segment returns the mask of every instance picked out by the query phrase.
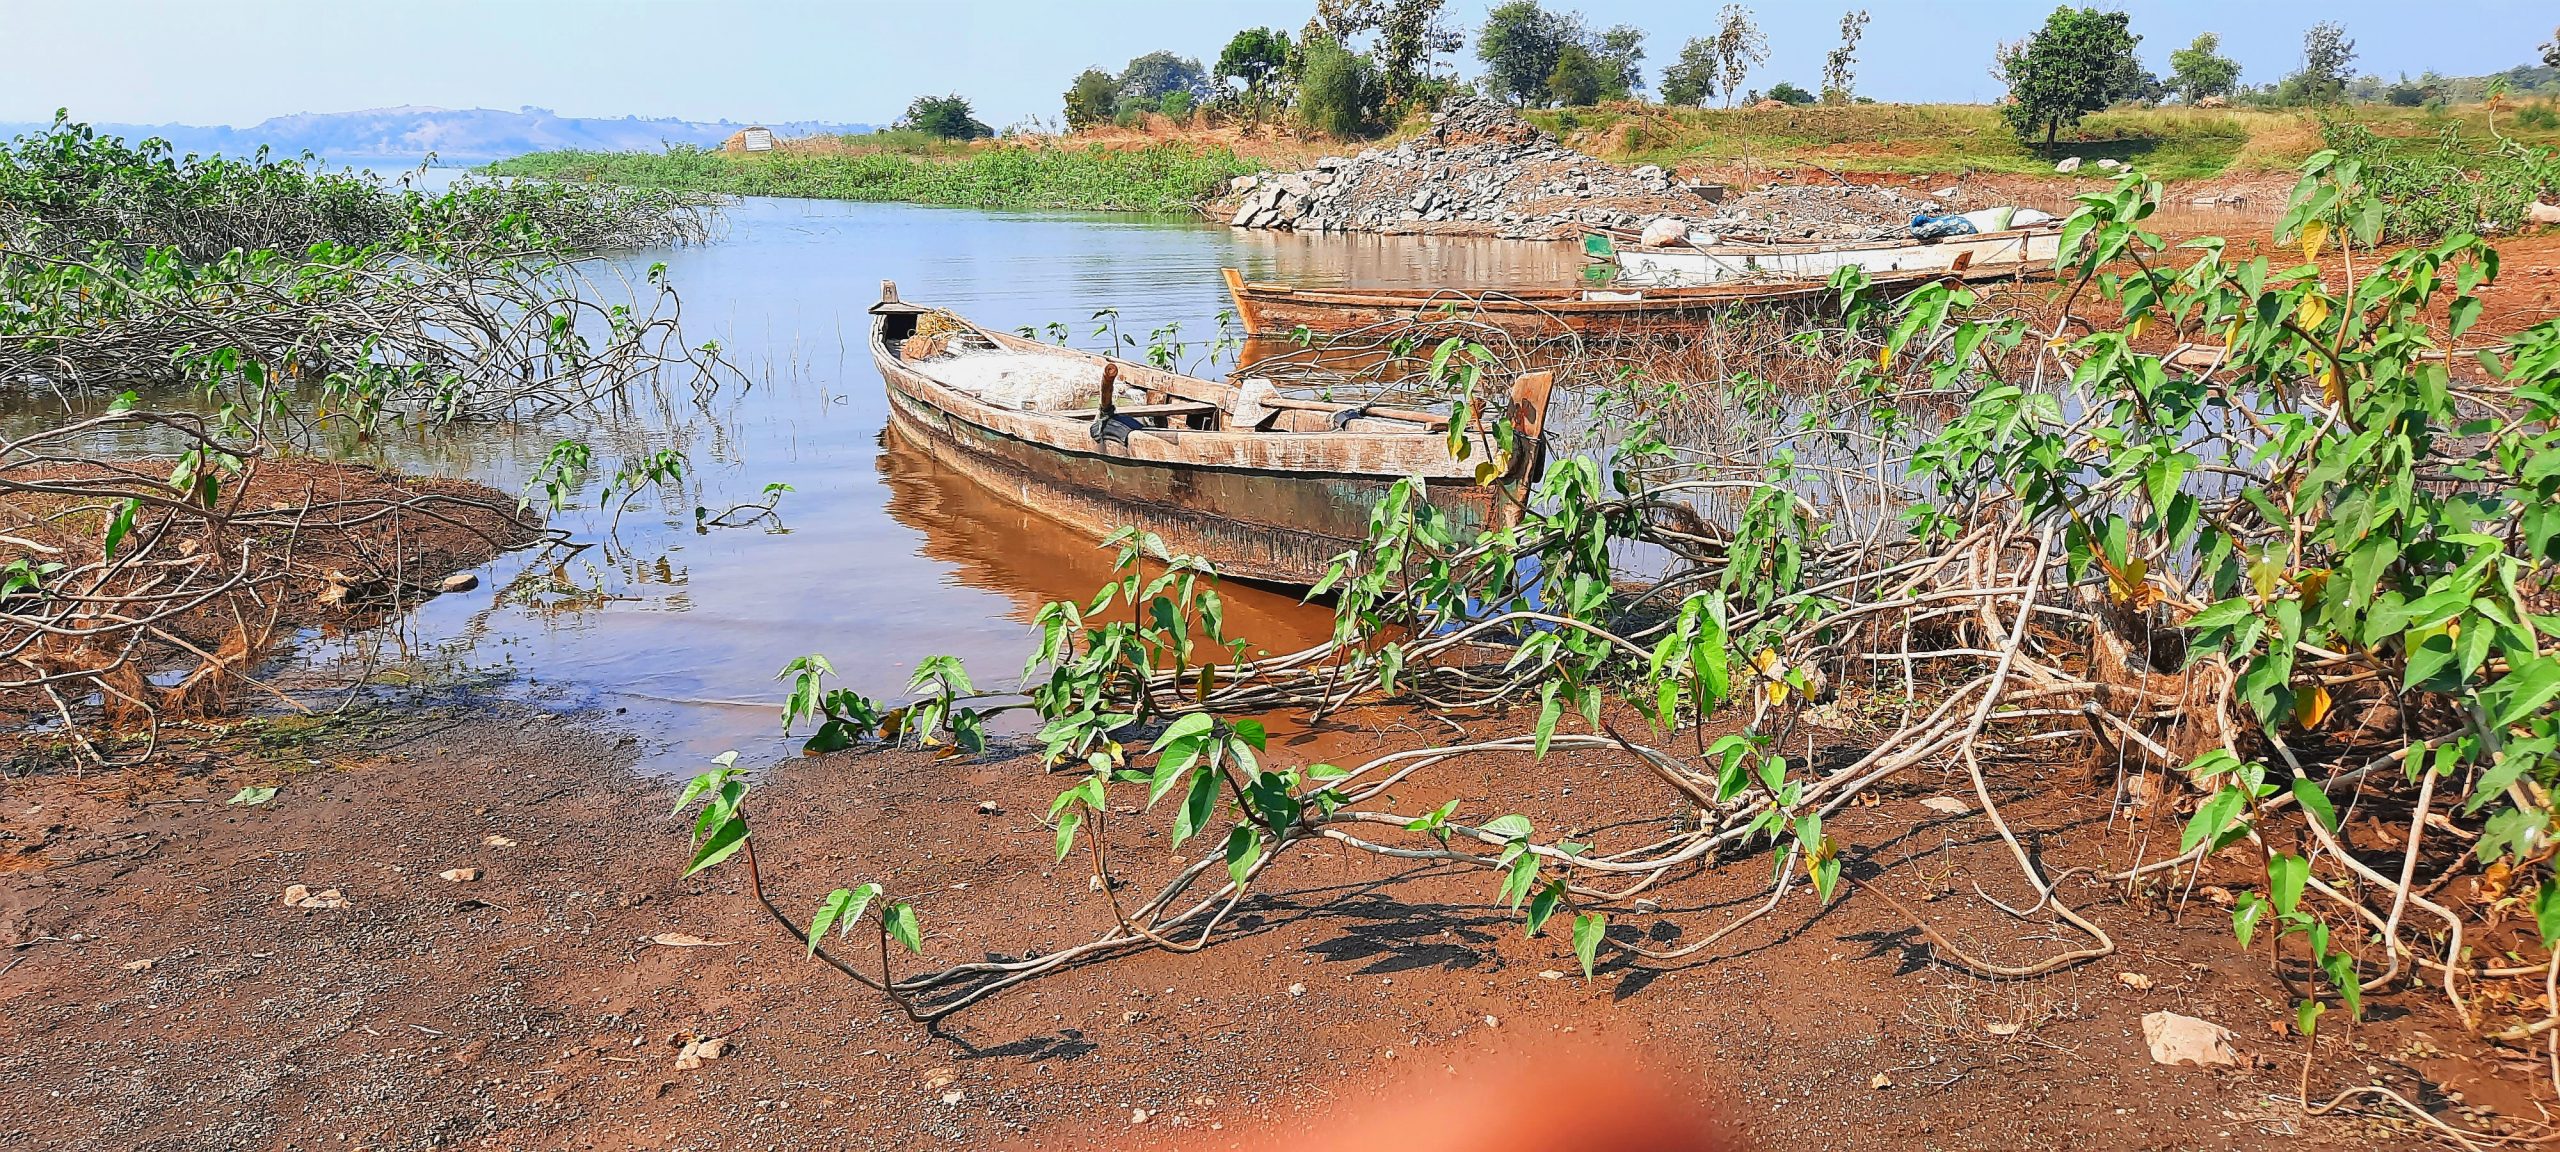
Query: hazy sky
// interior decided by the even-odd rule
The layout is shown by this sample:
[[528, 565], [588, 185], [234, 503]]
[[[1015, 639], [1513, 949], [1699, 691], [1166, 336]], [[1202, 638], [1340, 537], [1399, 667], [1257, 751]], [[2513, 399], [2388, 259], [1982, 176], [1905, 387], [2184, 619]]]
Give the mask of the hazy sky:
[[[0, 0], [0, 120], [41, 120], [63, 105], [87, 120], [246, 125], [277, 114], [411, 104], [504, 109], [533, 104], [571, 115], [888, 122], [919, 92], [961, 91], [991, 125], [1058, 113], [1061, 92], [1075, 72], [1163, 47], [1210, 62], [1236, 29], [1265, 24], [1293, 31], [1307, 20], [1313, 0], [933, 0], [929, 3], [642, 0]], [[2560, 16], [2550, 0], [2335, 0], [2315, 6], [2248, 0], [2159, 0], [2126, 5], [2146, 59], [2165, 75], [2167, 53], [2202, 31], [2218, 31], [2250, 83], [2274, 80], [2297, 63], [2302, 26], [2317, 17], [2341, 20], [2359, 47], [2359, 72], [2479, 74], [2530, 62]], [[1985, 100], [1999, 92], [1985, 71], [1994, 41], [2026, 34], [2053, 8], [2053, 0], [1858, 0], [1873, 12], [1858, 70], [1859, 91], [1884, 100]], [[1781, 78], [1813, 88], [1846, 0], [1810, 5], [1757, 3], [1774, 54], [1749, 84], [1764, 88]], [[1715, 0], [1584, 0], [1578, 6], [1594, 26], [1631, 22], [1649, 32], [1647, 78], [1713, 21]], [[1490, 4], [1485, 0], [1450, 0], [1451, 19], [1471, 31]], [[1460, 66], [1473, 74], [1472, 38]]]

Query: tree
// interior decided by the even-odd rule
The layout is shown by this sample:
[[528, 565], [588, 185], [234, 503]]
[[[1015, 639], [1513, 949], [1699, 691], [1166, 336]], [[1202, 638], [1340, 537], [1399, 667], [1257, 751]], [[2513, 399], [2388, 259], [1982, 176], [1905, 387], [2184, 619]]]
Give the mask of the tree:
[[1817, 96], [1787, 81], [1780, 81], [1769, 90], [1768, 98], [1792, 105], [1809, 105], [1817, 102]]
[[1240, 82], [1253, 119], [1258, 122], [1264, 115], [1271, 100], [1276, 96], [1290, 59], [1291, 43], [1286, 33], [1265, 27], [1257, 27], [1238, 32], [1221, 52], [1215, 67], [1215, 75], [1220, 81], [1233, 80]]
[[1823, 71], [1822, 99], [1836, 103], [1848, 103], [1854, 98], [1855, 54], [1870, 16], [1868, 12], [1862, 9], [1844, 13], [1840, 23], [1841, 44], [1826, 54]]
[[1615, 25], [1603, 32], [1590, 50], [1610, 74], [1601, 94], [1603, 99], [1626, 99], [1645, 87], [1640, 66], [1644, 57], [1643, 42], [1645, 32], [1631, 25]]
[[1367, 56], [1349, 50], [1336, 40], [1321, 33], [1304, 41], [1298, 87], [1298, 112], [1309, 127], [1341, 139], [1368, 134], [1384, 101], [1383, 77]]
[[1089, 68], [1077, 75], [1064, 97], [1066, 123], [1071, 131], [1080, 131], [1112, 122], [1118, 111], [1119, 81], [1113, 75], [1098, 68]]
[[1190, 90], [1178, 89], [1162, 95], [1157, 102], [1157, 112], [1176, 121], [1187, 119], [1197, 106], [1197, 99]]
[[1723, 7], [1714, 43], [1720, 81], [1728, 108], [1751, 70], [1767, 60], [1769, 53], [1766, 37], [1756, 25], [1748, 8], [1735, 4]]
[[1153, 107], [1167, 94], [1178, 91], [1186, 92], [1196, 97], [1208, 91], [1207, 75], [1198, 60], [1179, 57], [1168, 51], [1157, 51], [1133, 58], [1119, 76], [1121, 97], [1126, 101], [1137, 101]]
[[1597, 104], [1609, 86], [1611, 79], [1609, 67], [1585, 45], [1569, 42], [1561, 48], [1556, 65], [1547, 81], [1548, 96], [1556, 103], [1568, 107]]
[[2236, 88], [2241, 69], [2237, 61], [2219, 54], [2219, 34], [2207, 32], [2198, 35], [2188, 47], [2172, 51], [2169, 58], [2173, 73], [2166, 83], [2186, 104], [2193, 105], [2208, 97], [2229, 95]]
[[1676, 61], [1663, 70], [1659, 92], [1665, 104], [1696, 106], [1715, 96], [1718, 90], [1718, 66], [1715, 40], [1711, 38], [1692, 38], [1684, 43]]
[[2357, 55], [2355, 43], [2346, 37], [2342, 26], [2334, 21], [2322, 21], [2305, 31], [2303, 68], [2280, 83], [2277, 94], [2279, 102], [2293, 104], [2334, 103], [2344, 95], [2351, 76], [2349, 68]]
[[1580, 40], [1566, 18], [1543, 9], [1535, 0], [1512, 0], [1492, 9], [1477, 36], [1477, 55], [1486, 65], [1485, 83], [1492, 93], [1522, 106], [1545, 102], [1549, 94], [1548, 80], [1556, 71], [1565, 47]]
[[2552, 41], [2541, 46], [2541, 59], [2545, 67], [2560, 68], [2560, 27], [2555, 27]]
[[2039, 133], [2049, 153], [2061, 128], [2075, 126], [2089, 113], [2104, 108], [2142, 75], [2133, 51], [2141, 38], [2129, 32], [2127, 13], [2061, 7], [2020, 47], [2002, 46], [2000, 71], [2008, 86], [2009, 101], [2002, 113], [2021, 141], [2032, 143]]
[[955, 93], [940, 97], [921, 96], [912, 101], [899, 125], [943, 139], [966, 140], [994, 136], [990, 127], [974, 118], [973, 110], [968, 100]]
[[1373, 0], [1381, 6], [1374, 19], [1377, 36], [1375, 54], [1388, 104], [1399, 104], [1411, 98], [1431, 76], [1437, 58], [1457, 52], [1464, 38], [1439, 21], [1447, 0]]

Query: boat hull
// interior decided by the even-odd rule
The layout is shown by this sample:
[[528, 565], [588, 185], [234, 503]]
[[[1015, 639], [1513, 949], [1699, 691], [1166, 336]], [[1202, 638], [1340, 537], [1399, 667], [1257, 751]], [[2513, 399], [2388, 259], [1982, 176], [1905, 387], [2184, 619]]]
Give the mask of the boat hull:
[[1311, 288], [1245, 282], [1229, 269], [1229, 291], [1238, 316], [1250, 336], [1284, 337], [1302, 328], [1315, 333], [1338, 333], [1385, 323], [1484, 325], [1521, 337], [1538, 338], [1571, 332], [1590, 339], [1622, 339], [1698, 328], [1717, 315], [1740, 307], [1821, 306], [1834, 294], [1826, 283], [1806, 282], [1778, 285], [1729, 285], [1708, 289], [1536, 289], [1517, 292], [1427, 292], [1395, 289]]
[[[1323, 577], [1335, 556], [1365, 547], [1370, 511], [1398, 479], [1397, 475], [1213, 466], [1136, 457], [1098, 445], [1094, 451], [1074, 451], [977, 422], [934, 402], [940, 390], [875, 341], [875, 354], [889, 398], [889, 433], [996, 495], [1097, 541], [1126, 526], [1158, 535], [1168, 555], [1200, 556], [1223, 576], [1288, 587], [1308, 587]], [[1461, 537], [1510, 523], [1517, 506], [1506, 485], [1426, 480], [1425, 498], [1448, 516]]]
[[2046, 228], [1943, 238], [1933, 242], [1900, 241], [1862, 246], [1801, 246], [1617, 247], [1615, 257], [1622, 279], [1653, 285], [1702, 285], [1755, 277], [1825, 280], [1844, 267], [1860, 267], [1870, 274], [1962, 272], [1973, 277], [2001, 270], [2021, 271], [2051, 266], [2059, 254], [2060, 232]]

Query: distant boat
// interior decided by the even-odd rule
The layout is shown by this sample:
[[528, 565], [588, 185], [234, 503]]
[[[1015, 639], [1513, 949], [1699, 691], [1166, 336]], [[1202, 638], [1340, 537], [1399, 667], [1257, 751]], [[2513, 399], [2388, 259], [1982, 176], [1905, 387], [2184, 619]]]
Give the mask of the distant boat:
[[[1759, 279], [1685, 287], [1621, 286], [1574, 288], [1545, 287], [1475, 290], [1378, 287], [1307, 287], [1246, 280], [1233, 268], [1223, 270], [1237, 316], [1250, 336], [1284, 337], [1301, 328], [1314, 333], [1338, 333], [1391, 321], [1455, 321], [1486, 324], [1515, 335], [1538, 338], [1570, 331], [1591, 339], [1629, 339], [1693, 331], [1715, 315], [1738, 307], [1826, 303], [1833, 291], [1825, 279]], [[1916, 272], [1875, 276], [1875, 286], [1887, 290], [1912, 288], [1941, 276]]]
[[1461, 537], [1513, 525], [1543, 462], [1541, 434], [1552, 380], [1544, 371], [1522, 374], [1508, 386], [1509, 412], [1522, 448], [1505, 461], [1482, 426], [1465, 430], [1466, 457], [1452, 456], [1447, 416], [1413, 410], [1285, 397], [1262, 379], [1224, 384], [981, 328], [948, 312], [902, 301], [894, 283], [884, 283], [881, 301], [873, 307], [872, 351], [888, 389], [890, 431], [996, 494], [1096, 540], [1126, 526], [1157, 534], [1170, 554], [1200, 556], [1224, 575], [1291, 587], [1313, 585], [1338, 555], [1366, 546], [1371, 509], [1399, 479], [1421, 478], [1426, 500], [1446, 514]]
[[1622, 282], [1655, 286], [1711, 285], [1741, 279], [1825, 280], [1844, 267], [1859, 267], [1875, 277], [1893, 273], [1958, 274], [1973, 278], [2049, 270], [2059, 255], [2060, 225], [2056, 223], [1923, 240], [1910, 238], [1846, 243], [1730, 243], [1649, 245], [1625, 242], [1624, 237], [1601, 232], [1586, 233], [1585, 255], [1614, 262]]

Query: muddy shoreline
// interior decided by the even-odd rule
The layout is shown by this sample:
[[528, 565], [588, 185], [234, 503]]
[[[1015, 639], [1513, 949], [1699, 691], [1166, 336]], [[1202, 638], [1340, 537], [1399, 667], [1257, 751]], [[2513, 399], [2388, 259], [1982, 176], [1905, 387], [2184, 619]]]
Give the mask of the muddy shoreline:
[[[1339, 1104], [1408, 1089], [1490, 1052], [1535, 1048], [1573, 1032], [1636, 1047], [1673, 1091], [1718, 1105], [1762, 1147], [1813, 1139], [1844, 1148], [2402, 1147], [2416, 1139], [2404, 1123], [2298, 1117], [2289, 1104], [2302, 1049], [2267, 1029], [2287, 995], [2260, 958], [2240, 952], [2212, 905], [2072, 883], [2071, 897], [2120, 940], [2119, 955], [2038, 981], [1980, 981], [1931, 961], [1924, 940], [1883, 900], [1792, 896], [1777, 918], [1667, 970], [1608, 963], [1586, 983], [1558, 934], [1526, 940], [1480, 874], [1450, 875], [1317, 848], [1269, 885], [1210, 949], [1192, 956], [1146, 953], [1074, 969], [966, 1011], [932, 1034], [814, 962], [751, 905], [738, 868], [680, 879], [685, 829], [667, 816], [675, 783], [630, 772], [637, 745], [604, 717], [566, 718], [519, 707], [442, 706], [257, 723], [179, 746], [150, 770], [0, 783], [1, 1072], [20, 1088], [0, 1104], [0, 1132], [16, 1143], [64, 1148], [811, 1147], [961, 1146], [1220, 1147], [1312, 1130]], [[1040, 814], [1060, 784], [1019, 755], [963, 762], [880, 751], [794, 761], [763, 772], [751, 802], [767, 882], [788, 909], [866, 877], [916, 895], [932, 963], [1074, 942], [1108, 921], [1081, 867], [1054, 865]], [[1933, 815], [1917, 803], [1959, 783], [1915, 776], [1845, 821], [1894, 892], [1945, 932], [2010, 958], [2057, 946], [1974, 899], [1964, 880], [2002, 883], [2001, 845], [1979, 818]], [[2378, 993], [2350, 1041], [2325, 1041], [2312, 1084], [2386, 1083], [2437, 1106], [2455, 1099], [2529, 1120], [2542, 1092], [2537, 1058], [2466, 1041], [2436, 995]], [[2050, 830], [2040, 846], [2055, 869], [2127, 850], [2100, 790], [2029, 788], [2047, 770], [2010, 764], [1998, 785], [2011, 820]], [[1629, 765], [1562, 757], [1525, 787], [1560, 822], [1644, 811], [1654, 792]], [[2247, 1062], [2238, 1068], [2157, 1067], [2144, 1052], [2140, 1016], [2174, 1010], [2232, 1026]], [[1677, 936], [1758, 898], [1749, 866], [1671, 888], [1665, 915], [1625, 921]], [[1176, 866], [1154, 826], [1120, 829], [1140, 885]], [[1520, 766], [1492, 761], [1451, 783], [1460, 797], [1521, 790]], [[340, 892], [344, 908], [288, 908], [279, 897], [290, 884]], [[1387, 744], [1391, 732], [1325, 734], [1327, 756]], [[720, 1058], [679, 1070], [682, 1045], [702, 1036], [726, 1041]], [[251, 784], [281, 789], [265, 806], [221, 803]]]

